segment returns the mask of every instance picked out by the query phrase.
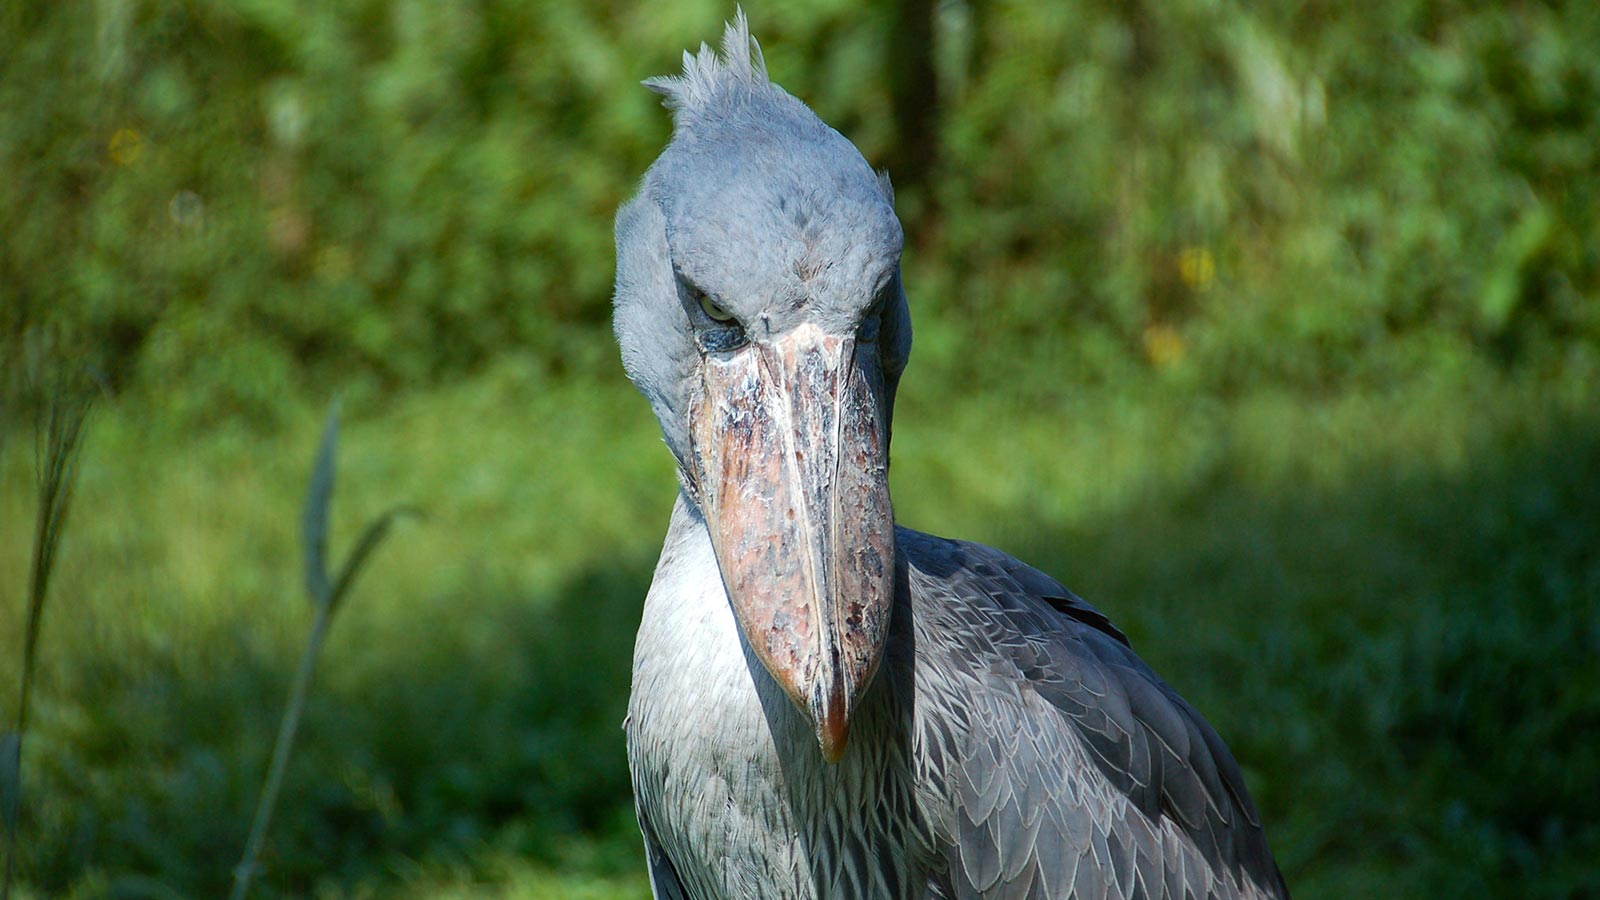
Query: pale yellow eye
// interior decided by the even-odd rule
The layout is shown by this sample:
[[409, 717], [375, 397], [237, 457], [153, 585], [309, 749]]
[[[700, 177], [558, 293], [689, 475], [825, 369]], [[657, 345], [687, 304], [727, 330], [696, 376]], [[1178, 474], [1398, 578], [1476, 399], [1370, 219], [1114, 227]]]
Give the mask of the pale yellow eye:
[[697, 292], [701, 309], [714, 321], [726, 323], [734, 321], [734, 316], [716, 304], [703, 292]]

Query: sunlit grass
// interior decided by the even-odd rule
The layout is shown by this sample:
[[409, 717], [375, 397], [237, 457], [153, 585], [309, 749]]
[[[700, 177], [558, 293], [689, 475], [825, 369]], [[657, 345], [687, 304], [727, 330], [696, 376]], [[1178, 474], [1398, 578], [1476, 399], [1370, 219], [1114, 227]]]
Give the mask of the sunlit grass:
[[[1501, 880], [1527, 872], [1504, 848], [1541, 834], [1530, 859], [1571, 860], [1595, 842], [1558, 802], [1528, 826], [1529, 808], [1484, 786], [1513, 769], [1486, 746], [1528, 755], [1543, 731], [1588, 720], [1579, 702], [1488, 745], [1455, 710], [1483, 703], [1494, 716], [1510, 701], [1460, 660], [1487, 658], [1533, 703], [1546, 705], [1555, 686], [1595, 687], [1572, 673], [1583, 646], [1556, 638], [1600, 592], [1600, 568], [1577, 549], [1600, 533], [1592, 503], [1600, 424], [1583, 379], [1558, 373], [1505, 377], [1487, 369], [1322, 397], [1267, 390], [1216, 401], [1154, 376], [1140, 386], [1036, 396], [974, 395], [909, 375], [895, 433], [894, 495], [901, 521], [939, 533], [991, 542], [1047, 569], [1114, 616], [1149, 660], [1216, 723], [1245, 764], [1291, 882], [1312, 897], [1460, 880], [1475, 866]], [[348, 546], [358, 524], [401, 497], [429, 511], [391, 545], [331, 634], [267, 855], [262, 897], [643, 897], [647, 892], [628, 797], [620, 727], [633, 630], [675, 489], [669, 458], [645, 405], [623, 381], [552, 385], [509, 365], [468, 382], [348, 414], [333, 546]], [[29, 829], [41, 842], [23, 861], [27, 886], [148, 896], [220, 894], [243, 839], [284, 689], [310, 617], [299, 597], [297, 514], [319, 412], [309, 397], [280, 432], [178, 433], [163, 422], [159, 402], [133, 395], [103, 408], [82, 471], [74, 529], [54, 588], [71, 613], [45, 624]], [[0, 583], [19, 583], [32, 475], [14, 446], [0, 462]], [[0, 635], [20, 627], [15, 604], [0, 604]], [[1479, 780], [1450, 778], [1474, 747]], [[1376, 828], [1394, 836], [1368, 848], [1348, 836]], [[1568, 766], [1571, 789], [1594, 783], [1592, 770]], [[16, 662], [0, 656], [0, 679], [13, 680]]]
[[[669, 465], [655, 454], [655, 430], [628, 392], [550, 390], [493, 379], [350, 423], [334, 545], [349, 544], [348, 523], [374, 514], [399, 491], [429, 510], [430, 518], [362, 582], [364, 601], [347, 609], [328, 642], [324, 700], [313, 699], [308, 715], [327, 736], [308, 740], [302, 786], [330, 779], [336, 799], [397, 828], [420, 812], [382, 798], [397, 791], [370, 754], [372, 741], [398, 743], [401, 764], [432, 764], [461, 747], [455, 784], [434, 785], [423, 815], [448, 820], [450, 796], [481, 804], [485, 795], [536, 796], [548, 787], [491, 783], [567, 752], [573, 718], [592, 714], [582, 686], [572, 688], [566, 721], [541, 747], [538, 709], [529, 709], [521, 732], [502, 735], [511, 746], [464, 746], [494, 740], [497, 722], [582, 678], [578, 670], [535, 679], [528, 670], [553, 663], [528, 657], [544, 642], [565, 640], [578, 610], [540, 636], [540, 612], [585, 571], [648, 577], [646, 554], [617, 566], [618, 534], [637, 540], [663, 527], [673, 492]], [[310, 404], [286, 433], [176, 436], [149, 425], [160, 413], [134, 400], [106, 408], [106, 443], [84, 461], [81, 537], [64, 560], [57, 588], [74, 607], [71, 618], [48, 624], [44, 638], [54, 655], [41, 669], [40, 746], [59, 750], [40, 775], [42, 808], [35, 814], [49, 854], [30, 863], [60, 878], [99, 855], [98, 848], [147, 856], [172, 837], [158, 832], [192, 825], [195, 834], [171, 842], [191, 877], [227, 867], [198, 854], [242, 843], [253, 789], [271, 745], [270, 728], [291, 661], [310, 621], [300, 594], [297, 497], [306, 476], [304, 448], [317, 428]], [[1, 574], [25, 572], [27, 544], [10, 538], [29, 502], [30, 474], [14, 452], [3, 461]], [[614, 767], [609, 805], [627, 778], [620, 752], [620, 677], [625, 678], [628, 650], [622, 645], [597, 664], [615, 708], [604, 735], [617, 737], [603, 764], [584, 755], [561, 772]], [[609, 807], [580, 815], [567, 808], [549, 817], [553, 835], [611, 815]], [[428, 760], [407, 759], [408, 727], [433, 728]], [[485, 835], [476, 824], [443, 842], [466, 847]], [[0, 609], [0, 633], [14, 633], [16, 609]], [[580, 783], [552, 789], [565, 798], [586, 796]], [[15, 662], [0, 656], [0, 674], [12, 678]], [[125, 827], [140, 849], [117, 846]], [[280, 819], [292, 833], [297, 812], [291, 808]], [[465, 721], [475, 733], [449, 733]], [[419, 703], [416, 688], [435, 691]], [[293, 776], [285, 806], [295, 803]]]

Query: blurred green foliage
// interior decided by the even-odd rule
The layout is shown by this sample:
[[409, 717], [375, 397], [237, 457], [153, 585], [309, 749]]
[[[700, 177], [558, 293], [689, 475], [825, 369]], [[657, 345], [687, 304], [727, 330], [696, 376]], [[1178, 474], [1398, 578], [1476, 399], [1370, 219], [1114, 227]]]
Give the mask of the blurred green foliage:
[[[632, 631], [671, 499], [672, 469], [644, 405], [623, 382], [610, 335], [611, 217], [671, 132], [666, 114], [637, 80], [676, 69], [680, 50], [717, 37], [732, 5], [290, 0], [7, 0], [0, 14], [0, 687], [14, 682], [31, 509], [26, 381], [61, 360], [97, 372], [110, 393], [83, 454], [83, 483], [42, 641], [38, 717], [25, 756], [26, 882], [41, 896], [216, 896], [243, 844], [283, 692], [309, 622], [298, 596], [296, 516], [319, 410], [337, 387], [353, 412], [339, 519], [356, 522], [396, 501], [426, 508], [430, 522], [398, 534], [328, 646], [269, 850], [263, 896], [637, 897], [646, 892], [620, 741]], [[745, 4], [774, 76], [878, 161], [926, 152], [928, 180], [897, 183], [918, 342], [896, 420], [895, 507], [908, 525], [995, 543], [1055, 573], [1114, 615], [1145, 655], [1218, 726], [1245, 764], [1288, 878], [1302, 896], [1592, 896], [1600, 892], [1599, 790], [1600, 680], [1600, 147], [1600, 5], [1585, 0], [1507, 5], [1411, 0], [1383, 4], [950, 0], [936, 6], [937, 146], [896, 146], [889, 2]]]
[[[1039, 354], [1072, 381], [1114, 380], [1131, 367], [1168, 365], [1221, 390], [1263, 378], [1314, 386], [1413, 371], [1452, 355], [1482, 353], [1513, 362], [1559, 347], [1600, 343], [1600, 188], [1600, 11], [1589, 0], [1505, 7], [1412, 0], [1357, 9], [1298, 3], [983, 3], [941, 5], [935, 52], [943, 86], [937, 160], [926, 184], [901, 185], [903, 213], [919, 242], [908, 255], [909, 285], [922, 316], [960, 323], [961, 340], [929, 341], [921, 351], [995, 384], [1026, 379]], [[355, 378], [377, 392], [471, 373], [502, 353], [525, 355], [550, 374], [609, 369], [610, 216], [668, 135], [668, 120], [638, 79], [674, 69], [679, 48], [716, 35], [721, 4], [360, 2], [15, 2], [4, 13], [0, 201], [5, 345], [61, 342], [95, 359], [115, 385], [183, 383], [177, 402], [191, 419], [271, 418], [286, 389]], [[883, 50], [888, 11], [820, 0], [752, 11], [776, 77], [880, 161], [894, 144]], [[1028, 353], [972, 353], [974, 342]]]

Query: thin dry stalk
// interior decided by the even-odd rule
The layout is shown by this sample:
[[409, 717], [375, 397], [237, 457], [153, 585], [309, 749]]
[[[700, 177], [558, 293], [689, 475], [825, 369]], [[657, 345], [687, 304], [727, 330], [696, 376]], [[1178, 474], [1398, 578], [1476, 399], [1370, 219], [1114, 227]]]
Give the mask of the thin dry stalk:
[[74, 492], [78, 456], [93, 395], [67, 399], [58, 391], [45, 406], [44, 421], [36, 430], [35, 455], [38, 503], [30, 572], [19, 700], [14, 729], [0, 734], [0, 823], [5, 835], [6, 861], [3, 879], [0, 883], [0, 900], [9, 900], [16, 873], [22, 792], [21, 757], [23, 738], [28, 724], [37, 657], [38, 642], [49, 584]]

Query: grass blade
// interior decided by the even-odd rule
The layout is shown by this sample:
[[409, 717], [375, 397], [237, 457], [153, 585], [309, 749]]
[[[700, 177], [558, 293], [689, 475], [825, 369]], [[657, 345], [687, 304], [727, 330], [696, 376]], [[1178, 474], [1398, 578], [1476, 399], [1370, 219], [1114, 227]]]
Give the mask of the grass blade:
[[15, 866], [15, 837], [21, 797], [20, 766], [20, 733], [7, 730], [0, 738], [0, 825], [3, 829], [8, 849], [3, 883], [0, 883], [0, 897], [9, 897]]
[[0, 825], [8, 836], [15, 828], [20, 807], [20, 735], [12, 730], [0, 734]]
[[330, 406], [312, 473], [302, 522], [305, 557], [305, 586], [314, 603], [326, 607], [331, 599], [327, 568], [327, 548], [328, 522], [331, 499], [335, 484], [336, 454], [339, 430], [340, 404], [336, 399]]
[[36, 429], [35, 455], [38, 502], [29, 581], [19, 701], [14, 730], [5, 733], [0, 743], [0, 818], [4, 819], [6, 866], [0, 886], [0, 900], [9, 900], [15, 876], [19, 838], [22, 784], [20, 763], [22, 741], [28, 723], [40, 630], [54, 562], [71, 505], [77, 474], [77, 459], [92, 398], [89, 393], [70, 398], [58, 390], [46, 404], [44, 425]]
[[367, 525], [341, 569], [332, 590], [329, 600], [330, 613], [336, 610], [370, 555], [384, 539], [394, 522], [401, 518], [421, 516], [421, 512], [414, 507], [402, 505], [390, 509], [376, 518]]
[[234, 873], [234, 885], [230, 897], [234, 900], [242, 900], [247, 896], [252, 881], [259, 868], [260, 853], [275, 809], [295, 737], [302, 717], [317, 657], [331, 621], [328, 606], [319, 606], [313, 630], [291, 686], [276, 741], [272, 758], [244, 853]]
[[48, 404], [47, 425], [39, 431], [36, 455], [38, 504], [29, 587], [29, 602], [24, 643], [22, 683], [16, 727], [19, 737], [26, 727], [31, 693], [31, 683], [45, 601], [57, 551], [74, 492], [77, 455], [89, 407], [89, 400], [65, 401], [58, 397]]
[[234, 873], [232, 900], [244, 900], [259, 868], [260, 853], [275, 810], [295, 738], [304, 711], [316, 663], [334, 614], [370, 555], [383, 540], [396, 519], [417, 512], [408, 506], [395, 506], [368, 524], [341, 569], [336, 583], [330, 585], [327, 575], [327, 550], [328, 519], [334, 485], [339, 423], [339, 406], [337, 400], [331, 405], [312, 473], [302, 521], [306, 566], [305, 583], [316, 610], [315, 622], [288, 695], [273, 754], [244, 853]]

